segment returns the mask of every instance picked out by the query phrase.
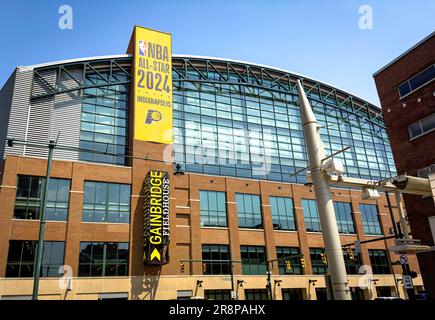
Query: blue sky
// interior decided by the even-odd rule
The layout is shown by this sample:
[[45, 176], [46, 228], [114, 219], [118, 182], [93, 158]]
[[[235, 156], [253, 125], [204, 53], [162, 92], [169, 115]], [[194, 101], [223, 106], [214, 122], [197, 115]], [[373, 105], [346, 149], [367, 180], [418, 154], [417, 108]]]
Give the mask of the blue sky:
[[[307, 0], [292, 1], [226, 0], [214, 1], [198, 0], [183, 1], [97, 0], [91, 1], [67, 0], [9, 1], [3, 0], [0, 4], [0, 34], [2, 42], [0, 74], [1, 87], [16, 66], [80, 57], [125, 53], [134, 24], [173, 33], [173, 53], [213, 56], [249, 61], [274, 66], [305, 75], [336, 86], [378, 105], [379, 101], [372, 75], [376, 71], [413, 45], [435, 30], [435, 1], [429, 0], [335, 1]], [[71, 5], [73, 10], [73, 30], [61, 30], [58, 26], [59, 17], [58, 8], [65, 4]], [[360, 16], [358, 10], [361, 5], [370, 5], [373, 10], [373, 30], [361, 30], [358, 25]]]

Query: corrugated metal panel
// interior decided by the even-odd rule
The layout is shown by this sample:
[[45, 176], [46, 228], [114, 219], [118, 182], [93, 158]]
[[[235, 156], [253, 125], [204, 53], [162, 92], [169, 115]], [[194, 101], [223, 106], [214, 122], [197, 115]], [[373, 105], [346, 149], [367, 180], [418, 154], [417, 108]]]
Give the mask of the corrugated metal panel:
[[[50, 130], [50, 139], [55, 140], [57, 136], [58, 132], [60, 132], [58, 144], [66, 145], [79, 148], [80, 137], [81, 115], [81, 91], [72, 91], [67, 93], [56, 95], [54, 105], [53, 113]], [[78, 160], [78, 151], [55, 150], [54, 154], [54, 158], [74, 160]], [[62, 73], [59, 86], [63, 89], [67, 89], [77, 87], [77, 83], [66, 74]], [[68, 70], [73, 77], [81, 82], [83, 77], [82, 71], [78, 69], [77, 71]]]
[[[10, 114], [9, 119], [7, 136], [12, 138], [24, 140], [26, 136], [26, 132], [31, 91], [33, 74], [33, 69], [25, 68], [17, 68], [15, 75], [15, 81]], [[24, 147], [21, 145], [16, 145], [11, 148], [6, 146], [5, 150], [5, 154], [14, 154], [23, 155], [23, 151]]]
[[[48, 143], [49, 139], [49, 130], [50, 126], [53, 107], [53, 97], [48, 97], [35, 100], [31, 102], [28, 126], [27, 133], [27, 140], [33, 142], [44, 143]], [[40, 148], [27, 146], [25, 149], [24, 155], [28, 156], [47, 157], [48, 153], [48, 149], [44, 148]]]
[[15, 81], [15, 70], [3, 87], [0, 92], [0, 159], [4, 158], [5, 145], [6, 147], [5, 141], [7, 137], [7, 131], [11, 108], [13, 94], [13, 90]]

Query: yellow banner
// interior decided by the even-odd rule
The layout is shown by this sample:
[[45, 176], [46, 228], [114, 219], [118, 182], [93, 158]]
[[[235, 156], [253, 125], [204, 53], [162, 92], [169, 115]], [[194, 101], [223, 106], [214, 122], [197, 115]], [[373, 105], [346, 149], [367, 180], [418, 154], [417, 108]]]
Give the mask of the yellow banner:
[[134, 129], [134, 139], [145, 141], [149, 141], [166, 144], [173, 144], [173, 118], [172, 95], [172, 50], [171, 35], [166, 33], [156, 31], [137, 26], [136, 25], [134, 33], [134, 117], [135, 124]]

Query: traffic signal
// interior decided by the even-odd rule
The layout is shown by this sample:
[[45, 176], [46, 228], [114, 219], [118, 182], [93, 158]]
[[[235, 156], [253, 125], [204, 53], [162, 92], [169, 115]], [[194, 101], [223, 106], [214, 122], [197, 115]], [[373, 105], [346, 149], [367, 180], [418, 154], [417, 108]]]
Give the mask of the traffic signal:
[[350, 248], [348, 248], [348, 253], [349, 259], [353, 262], [355, 262], [355, 257], [353, 253], [353, 250]]
[[301, 255], [300, 258], [300, 263], [302, 268], [305, 268], [306, 266], [304, 256], [305, 255]]
[[291, 272], [292, 268], [290, 260], [285, 260], [285, 266], [286, 272]]
[[203, 263], [203, 274], [206, 274], [207, 272], [207, 264], [205, 263]]
[[179, 266], [180, 268], [180, 273], [184, 273], [185, 269], [185, 266], [183, 262], [180, 262]]
[[325, 253], [321, 253], [321, 260], [323, 264], [327, 264], [328, 262], [327, 261], [327, 257]]

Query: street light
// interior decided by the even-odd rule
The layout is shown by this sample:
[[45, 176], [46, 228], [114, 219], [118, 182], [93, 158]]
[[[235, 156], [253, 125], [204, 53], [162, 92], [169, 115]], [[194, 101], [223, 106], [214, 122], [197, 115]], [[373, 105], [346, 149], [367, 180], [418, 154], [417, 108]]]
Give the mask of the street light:
[[181, 166], [178, 162], [175, 166], [174, 176], [178, 176], [176, 177], [183, 176], [185, 174], [184, 171], [181, 170]]

